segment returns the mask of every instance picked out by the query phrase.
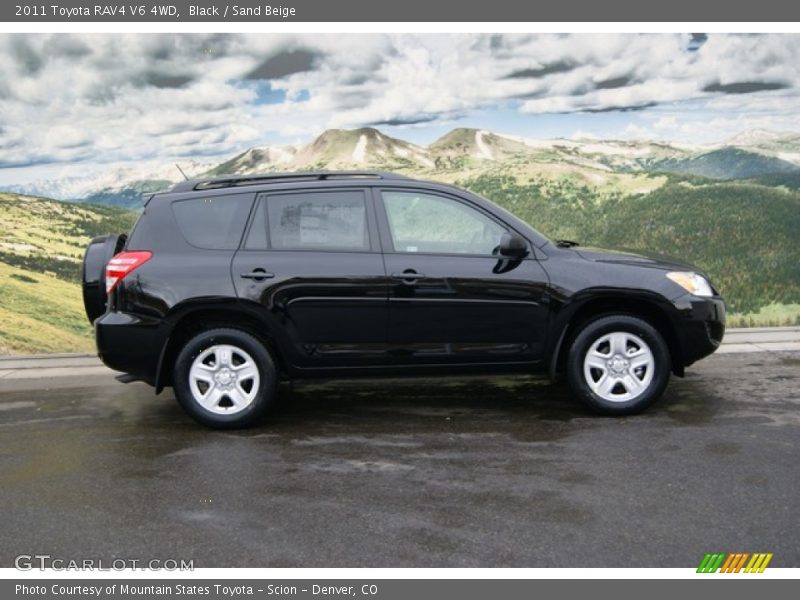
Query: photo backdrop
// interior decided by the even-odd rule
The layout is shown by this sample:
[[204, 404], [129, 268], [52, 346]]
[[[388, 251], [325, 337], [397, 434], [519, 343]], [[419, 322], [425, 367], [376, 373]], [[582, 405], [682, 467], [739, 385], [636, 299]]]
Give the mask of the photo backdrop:
[[92, 350], [93, 344], [79, 293], [80, 264], [84, 247], [92, 236], [129, 230], [140, 208], [142, 193], [166, 189], [183, 177], [176, 165], [191, 176], [319, 169], [382, 169], [457, 184], [502, 204], [546, 235], [591, 245], [658, 253], [695, 263], [709, 274], [728, 302], [731, 326], [800, 324], [800, 90], [800, 35], [694, 34], [606, 35], [434, 34], [418, 35], [146, 35], [0, 35], [0, 353]]

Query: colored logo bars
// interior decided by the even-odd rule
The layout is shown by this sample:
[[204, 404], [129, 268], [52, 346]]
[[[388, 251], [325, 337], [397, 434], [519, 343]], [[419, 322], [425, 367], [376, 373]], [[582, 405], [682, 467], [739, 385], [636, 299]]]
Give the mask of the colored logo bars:
[[699, 573], [737, 573], [741, 572], [748, 573], [763, 573], [767, 567], [773, 556], [773, 553], [707, 553], [702, 560], [696, 572]]

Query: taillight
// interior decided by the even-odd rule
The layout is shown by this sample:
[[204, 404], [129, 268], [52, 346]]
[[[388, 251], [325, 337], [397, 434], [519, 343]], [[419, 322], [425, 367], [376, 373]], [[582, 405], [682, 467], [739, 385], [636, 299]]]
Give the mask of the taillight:
[[105, 272], [106, 278], [106, 293], [109, 294], [122, 279], [134, 270], [146, 262], [152, 257], [152, 253], [148, 251], [126, 251], [118, 254], [113, 257], [106, 266]]

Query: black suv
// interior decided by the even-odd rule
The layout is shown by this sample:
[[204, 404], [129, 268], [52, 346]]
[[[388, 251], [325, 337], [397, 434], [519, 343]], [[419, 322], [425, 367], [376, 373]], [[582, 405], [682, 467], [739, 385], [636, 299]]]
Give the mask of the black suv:
[[628, 415], [646, 408], [663, 393], [671, 372], [682, 376], [684, 367], [715, 351], [724, 335], [725, 305], [706, 277], [691, 266], [643, 256], [578, 247], [574, 242], [552, 242], [517, 218], [483, 198], [451, 186], [386, 173], [322, 172], [190, 180], [149, 198], [131, 234], [94, 239], [85, 254], [83, 280], [86, 311], [95, 328], [99, 355], [110, 368], [125, 372], [120, 381], [144, 380], [159, 391], [171, 385], [181, 405], [197, 421], [216, 428], [252, 425], [275, 401], [278, 380], [317, 377], [549, 372], [552, 377], [564, 374], [574, 395], [597, 413]]

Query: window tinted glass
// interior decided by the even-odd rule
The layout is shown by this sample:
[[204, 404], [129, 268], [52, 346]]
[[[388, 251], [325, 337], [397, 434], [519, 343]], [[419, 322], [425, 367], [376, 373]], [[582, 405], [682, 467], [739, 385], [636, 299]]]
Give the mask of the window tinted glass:
[[382, 193], [392, 237], [393, 246], [396, 252], [448, 253], [486, 255], [493, 253], [499, 244], [502, 235], [506, 230], [496, 222], [477, 210], [458, 201], [430, 194], [411, 192], [391, 192], [387, 191]]
[[287, 250], [295, 249], [304, 250], [320, 249], [359, 250], [369, 250], [369, 243], [365, 197], [361, 191], [333, 191], [296, 194], [269, 195], [267, 199], [267, 219], [270, 245], [272, 249]]
[[188, 243], [199, 248], [214, 249], [234, 249], [238, 247], [251, 205], [253, 197], [250, 193], [236, 195], [189, 199], [173, 202], [172, 209], [181, 232]]

